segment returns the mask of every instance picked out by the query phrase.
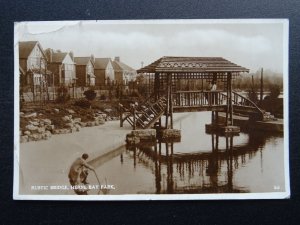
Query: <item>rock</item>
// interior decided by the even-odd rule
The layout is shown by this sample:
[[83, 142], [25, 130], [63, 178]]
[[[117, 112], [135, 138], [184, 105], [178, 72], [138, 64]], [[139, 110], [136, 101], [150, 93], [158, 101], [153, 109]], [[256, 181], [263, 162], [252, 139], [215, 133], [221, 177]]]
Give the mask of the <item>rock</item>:
[[66, 123], [66, 125], [65, 123], [66, 127], [71, 128], [75, 125], [72, 123]]
[[52, 123], [53, 122], [49, 119], [42, 119], [42, 121], [43, 121], [45, 125], [51, 125]]
[[43, 136], [41, 135], [43, 134], [31, 134], [33, 135], [29, 136], [29, 140], [32, 141], [37, 141], [41, 140]]
[[55, 108], [52, 110], [56, 113], [59, 113], [59, 109]]
[[43, 139], [48, 140], [52, 135], [50, 131], [46, 131], [46, 132], [42, 134]]
[[67, 109], [67, 112], [71, 114], [74, 114], [75, 112], [75, 111], [71, 109]]
[[180, 141], [181, 137], [181, 131], [176, 129], [164, 129], [166, 130], [162, 130], [162, 140], [176, 140]]
[[76, 127], [72, 127], [71, 130], [72, 133], [77, 132], [77, 131]]
[[126, 143], [129, 144], [136, 144], [140, 143], [140, 138], [132, 135], [133, 134], [127, 134], [126, 137]]
[[105, 123], [105, 120], [103, 119], [99, 119], [98, 121], [100, 125]]
[[62, 116], [62, 120], [65, 122], [70, 122], [71, 120], [72, 119], [68, 116], [64, 116], [63, 118]]
[[38, 126], [39, 124], [39, 122], [37, 121], [29, 121], [29, 123], [35, 126]]
[[79, 125], [82, 127], [86, 127], [87, 125], [87, 123], [85, 122], [79, 122]]
[[37, 115], [37, 113], [35, 112], [31, 113], [29, 113], [24, 115], [23, 117], [25, 118], [36, 117]]
[[55, 134], [60, 134], [60, 129], [56, 129], [52, 130], [52, 133]]
[[22, 135], [24, 136], [20, 136], [20, 143], [23, 143], [28, 142], [28, 136], [26, 135]]
[[91, 127], [95, 125], [94, 124], [92, 121], [88, 121], [86, 125], [87, 127]]
[[75, 126], [74, 126], [76, 129], [76, 131], [80, 131], [81, 127], [79, 124], [75, 124]]
[[45, 132], [45, 127], [38, 127], [37, 132], [40, 133], [40, 134]]
[[30, 131], [26, 130], [25, 132], [24, 130], [24, 135], [30, 136], [29, 135], [32, 133]]
[[80, 123], [81, 122], [81, 118], [74, 118], [73, 121], [75, 123]]
[[33, 131], [37, 131], [38, 127], [31, 124], [30, 124], [25, 127], [25, 128], [30, 131], [33, 132]]
[[45, 128], [47, 131], [53, 131], [55, 127], [53, 126], [55, 125], [46, 125]]

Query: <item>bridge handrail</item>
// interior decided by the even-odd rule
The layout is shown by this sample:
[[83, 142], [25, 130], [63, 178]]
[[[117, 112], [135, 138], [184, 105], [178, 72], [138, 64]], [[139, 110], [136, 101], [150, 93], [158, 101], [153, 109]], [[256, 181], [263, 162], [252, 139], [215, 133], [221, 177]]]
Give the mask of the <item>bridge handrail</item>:
[[[251, 106], [257, 109], [257, 111], [263, 115], [264, 113], [254, 102], [238, 93], [234, 91], [232, 92], [234, 96], [233, 95], [234, 99], [233, 97], [234, 100], [232, 101], [236, 101], [235, 95], [239, 97], [245, 101], [246, 101], [251, 104], [247, 106]], [[239, 102], [235, 102], [238, 104], [239, 104]]]

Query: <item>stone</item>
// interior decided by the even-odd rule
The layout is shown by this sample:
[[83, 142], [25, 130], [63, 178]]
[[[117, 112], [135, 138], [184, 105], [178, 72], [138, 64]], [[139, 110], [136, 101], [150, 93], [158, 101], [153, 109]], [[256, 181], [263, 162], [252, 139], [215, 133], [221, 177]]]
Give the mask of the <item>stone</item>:
[[28, 135], [27, 136], [31, 134], [31, 132], [27, 130], [25, 132], [24, 130], [24, 135]]
[[65, 122], [70, 122], [71, 120], [69, 116], [64, 116], [63, 118], [62, 116], [62, 120]]
[[75, 112], [75, 111], [71, 109], [67, 109], [67, 112], [71, 114], [74, 114]]
[[39, 122], [37, 121], [29, 121], [29, 123], [35, 126], [39, 126]]
[[163, 139], [176, 138], [181, 138], [181, 131], [176, 129], [166, 129], [162, 131], [162, 137]]
[[86, 127], [87, 125], [87, 123], [85, 122], [81, 122], [78, 124], [82, 127]]
[[52, 123], [53, 122], [49, 119], [44, 119], [41, 121], [43, 121], [45, 125], [51, 125]]
[[138, 137], [142, 140], [151, 140], [156, 138], [156, 130], [154, 129], [146, 129], [144, 130], [132, 130], [131, 132], [132, 136], [137, 137]]
[[22, 135], [24, 136], [20, 136], [20, 143], [24, 143], [28, 142], [28, 136], [26, 135]]
[[42, 136], [44, 140], [48, 140], [52, 135], [50, 131], [46, 131], [46, 132], [42, 134]]
[[136, 136], [134, 136], [131, 134], [127, 134], [126, 137], [126, 143], [129, 144], [136, 144], [140, 143], [140, 138]]
[[65, 126], [69, 128], [71, 128], [75, 125], [72, 123], [66, 123]]
[[77, 131], [76, 127], [72, 127], [71, 130], [72, 133], [78, 132]]
[[30, 131], [33, 132], [33, 131], [37, 131], [38, 127], [31, 124], [30, 124], [25, 127], [25, 128]]
[[29, 136], [29, 140], [36, 141], [38, 141], [42, 139], [42, 134], [31, 134], [33, 135]]
[[55, 127], [54, 125], [46, 125], [45, 128], [47, 131], [53, 131]]
[[55, 134], [60, 134], [60, 129], [56, 129], [52, 130], [52, 133]]
[[35, 112], [31, 113], [29, 113], [22, 116], [25, 118], [36, 117], [37, 115], [37, 113]]
[[104, 119], [100, 119], [98, 120], [99, 124], [100, 125], [105, 123], [105, 120]]
[[81, 118], [74, 118], [73, 121], [75, 123], [80, 123], [81, 122]]
[[81, 127], [79, 124], [75, 124], [75, 126], [74, 126], [76, 129], [76, 131], [80, 131]]
[[38, 127], [37, 132], [40, 133], [40, 134], [45, 132], [45, 127]]
[[56, 113], [59, 113], [61, 111], [59, 109], [55, 108], [52, 110]]
[[87, 124], [88, 128], [89, 127], [95, 126], [95, 121], [88, 121]]

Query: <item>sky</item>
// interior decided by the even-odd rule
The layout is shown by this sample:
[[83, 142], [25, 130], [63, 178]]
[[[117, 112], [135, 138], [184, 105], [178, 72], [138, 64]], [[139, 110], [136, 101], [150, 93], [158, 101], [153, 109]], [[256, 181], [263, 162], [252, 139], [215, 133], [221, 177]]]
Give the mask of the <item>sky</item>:
[[15, 30], [18, 41], [31, 41], [35, 40], [39, 41], [44, 49], [50, 48], [59, 49], [66, 52], [73, 51], [74, 56], [89, 56], [92, 54], [96, 57], [102, 58], [119, 56], [121, 61], [136, 69], [140, 69], [143, 61], [144, 67], [163, 56], [187, 56], [222, 57], [241, 66], [248, 68], [251, 72], [255, 72], [262, 68], [266, 70], [271, 70], [277, 73], [283, 73], [284, 63], [284, 50], [287, 50], [288, 44], [284, 37], [284, 26], [281, 20], [234, 20], [156, 20], [138, 21], [80, 21], [36, 22], [22, 22], [17, 24]]

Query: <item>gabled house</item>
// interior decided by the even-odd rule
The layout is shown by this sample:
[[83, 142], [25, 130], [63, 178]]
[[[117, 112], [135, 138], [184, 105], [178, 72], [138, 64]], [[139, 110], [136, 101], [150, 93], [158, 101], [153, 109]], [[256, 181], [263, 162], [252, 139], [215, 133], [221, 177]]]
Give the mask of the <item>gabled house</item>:
[[90, 57], [74, 57], [74, 60], [76, 64], [76, 78], [77, 78], [76, 82], [76, 86], [82, 87], [95, 86], [94, 64], [94, 57], [92, 56]]
[[110, 58], [95, 58], [94, 71], [95, 77], [96, 75], [95, 82], [96, 86], [105, 85], [109, 84], [114, 82], [115, 76], [112, 61]]
[[135, 81], [137, 74], [136, 70], [135, 70], [129, 66], [120, 61], [120, 57], [115, 57], [115, 60], [113, 61], [113, 65], [115, 77], [115, 82], [118, 84], [129, 85], [127, 84], [131, 81]]
[[35, 92], [35, 89], [44, 85], [47, 81], [47, 75], [51, 74], [47, 69], [47, 59], [44, 51], [42, 47], [38, 41], [27, 41], [25, 42], [19, 42], [19, 70], [21, 75], [20, 80], [22, 88], [30, 87], [32, 92]]
[[52, 49], [46, 49], [45, 51], [48, 61], [48, 69], [53, 73], [54, 77], [53, 81], [55, 86], [71, 86], [75, 84], [76, 82], [76, 69], [73, 54], [72, 52], [68, 53], [59, 51], [55, 51]]

